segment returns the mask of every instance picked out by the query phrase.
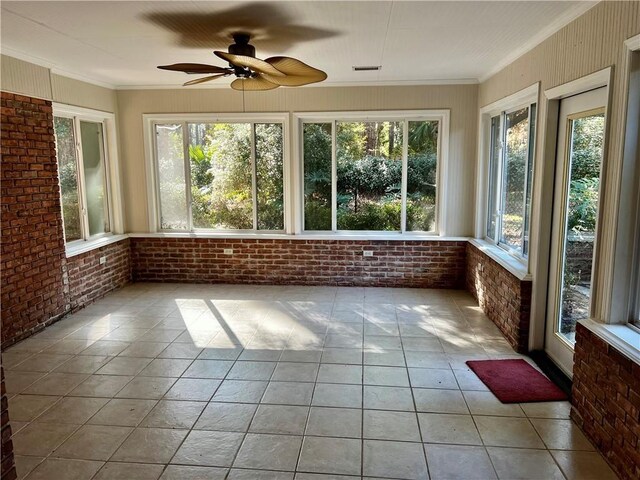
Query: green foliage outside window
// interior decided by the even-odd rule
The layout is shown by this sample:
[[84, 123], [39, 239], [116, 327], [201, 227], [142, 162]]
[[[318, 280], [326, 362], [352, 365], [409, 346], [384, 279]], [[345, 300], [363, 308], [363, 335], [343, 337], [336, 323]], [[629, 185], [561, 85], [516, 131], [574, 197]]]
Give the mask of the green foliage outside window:
[[[401, 207], [403, 129], [401, 122], [338, 122], [336, 134], [337, 216], [338, 230], [400, 231]], [[407, 230], [429, 231], [434, 229], [435, 215], [438, 122], [433, 121], [409, 122], [407, 193]], [[331, 123], [306, 123], [303, 128], [304, 150], [304, 160], [305, 230], [331, 230], [331, 145]]]
[[77, 173], [77, 163], [73, 119], [61, 117], [54, 117], [54, 126], [56, 142], [56, 151], [59, 168], [59, 177], [61, 192], [62, 211], [65, 236], [67, 242], [80, 239], [82, 237]]
[[569, 195], [569, 201], [568, 230], [575, 232], [595, 232], [596, 225], [601, 164], [604, 141], [604, 115], [593, 115], [576, 120], [572, 122], [573, 128], [571, 159], [571, 173]]

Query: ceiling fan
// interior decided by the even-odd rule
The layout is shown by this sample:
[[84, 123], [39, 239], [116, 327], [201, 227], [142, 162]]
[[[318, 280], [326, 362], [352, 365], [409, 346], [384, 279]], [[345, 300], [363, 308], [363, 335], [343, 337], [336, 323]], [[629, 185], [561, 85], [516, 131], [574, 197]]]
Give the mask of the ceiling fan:
[[295, 87], [323, 81], [327, 78], [326, 73], [318, 69], [314, 68], [295, 58], [282, 56], [271, 57], [264, 60], [255, 57], [255, 47], [249, 43], [251, 35], [244, 33], [237, 33], [232, 35], [235, 42], [228, 47], [228, 52], [214, 51], [214, 54], [229, 63], [229, 67], [220, 67], [211, 65], [192, 63], [181, 63], [170, 65], [158, 66], [159, 69], [184, 72], [188, 74], [211, 74], [211, 75], [186, 82], [184, 86], [192, 85], [206, 82], [231, 75], [238, 77], [231, 83], [231, 87], [236, 90], [247, 91], [256, 91], [276, 89], [280, 86]]

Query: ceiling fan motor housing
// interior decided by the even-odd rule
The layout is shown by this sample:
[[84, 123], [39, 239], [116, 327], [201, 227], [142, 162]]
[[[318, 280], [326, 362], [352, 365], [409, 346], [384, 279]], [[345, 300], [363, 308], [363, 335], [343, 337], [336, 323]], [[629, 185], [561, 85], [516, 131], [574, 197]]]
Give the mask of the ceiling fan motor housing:
[[[241, 55], [255, 58], [255, 47], [249, 44], [250, 38], [249, 34], [239, 33], [233, 34], [234, 44], [229, 45], [228, 52], [235, 55]], [[253, 72], [248, 68], [234, 65], [230, 63], [229, 64], [234, 70], [235, 75], [240, 78], [250, 78]]]
[[233, 34], [234, 44], [229, 45], [228, 52], [232, 54], [253, 57], [255, 57], [255, 47], [249, 44], [250, 36], [246, 34], [237, 33], [239, 34]]

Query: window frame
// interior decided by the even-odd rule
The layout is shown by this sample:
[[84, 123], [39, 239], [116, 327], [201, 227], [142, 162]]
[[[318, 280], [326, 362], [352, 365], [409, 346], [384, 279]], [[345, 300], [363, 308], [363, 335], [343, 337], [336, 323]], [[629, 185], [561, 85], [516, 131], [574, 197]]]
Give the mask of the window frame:
[[[64, 118], [72, 120], [75, 146], [79, 204], [81, 238], [67, 242], [65, 237], [65, 247], [68, 256], [76, 255], [100, 245], [124, 231], [122, 210], [119, 165], [117, 154], [117, 142], [115, 117], [113, 113], [56, 103], [53, 103], [53, 118]], [[105, 183], [105, 215], [108, 219], [109, 231], [90, 235], [87, 205], [87, 201], [81, 133], [81, 122], [99, 123], [102, 127], [102, 149]], [[62, 193], [60, 188], [60, 206], [62, 211]], [[62, 221], [64, 226], [64, 217], [61, 212]], [[56, 164], [59, 166], [56, 152]]]
[[[525, 233], [525, 227], [530, 220], [531, 211], [526, 201], [526, 193], [529, 187], [529, 169], [535, 161], [535, 135], [533, 139], [534, 147], [531, 149], [532, 114], [533, 106], [537, 104], [535, 102], [510, 108], [501, 112], [497, 115], [492, 116], [491, 120], [499, 116], [499, 139], [500, 144], [499, 149], [498, 173], [499, 182], [495, 190], [498, 205], [495, 214], [495, 234], [493, 238], [488, 235], [488, 224], [486, 229], [485, 239], [513, 255], [524, 259], [528, 258], [528, 250], [525, 254], [525, 244], [527, 240]], [[507, 172], [505, 167], [506, 161], [506, 152], [505, 148], [507, 131], [506, 120], [507, 115], [525, 108], [528, 110], [528, 128], [527, 151], [528, 159], [525, 167], [524, 184], [524, 195], [522, 225], [523, 234], [521, 239], [519, 249], [501, 240], [504, 221], [504, 207], [506, 200], [506, 192]], [[493, 178], [489, 174], [487, 189], [491, 191], [490, 183]], [[487, 205], [487, 225], [491, 214]], [[493, 148], [493, 141], [489, 147]], [[488, 155], [491, 156], [491, 150]]]
[[[202, 113], [198, 114], [143, 114], [143, 120], [147, 181], [147, 196], [149, 204], [149, 231], [168, 234], [179, 233], [195, 235], [202, 234], [216, 234], [239, 235], [245, 234], [268, 235], [290, 233], [290, 201], [289, 183], [290, 171], [289, 146], [289, 113], [241, 113], [231, 114]], [[221, 229], [193, 228], [190, 165], [188, 152], [189, 142], [189, 136], [188, 125], [195, 123], [236, 123], [249, 124], [251, 139], [252, 201], [253, 207], [252, 218], [254, 229]], [[255, 124], [276, 123], [282, 125], [283, 148], [283, 216], [284, 228], [280, 230], [265, 230], [257, 228], [257, 183], [255, 137]], [[182, 124], [184, 157], [186, 206], [188, 215], [187, 222], [188, 228], [184, 230], [168, 229], [161, 228], [161, 207], [159, 186], [157, 145], [155, 133], [156, 125], [169, 124]]]
[[640, 188], [636, 193], [636, 201], [635, 236], [634, 234], [635, 244], [632, 248], [632, 269], [630, 283], [630, 296], [628, 320], [628, 325], [640, 334]]
[[[533, 199], [527, 207], [526, 197], [529, 188], [533, 197], [534, 190], [536, 146], [538, 133], [539, 111], [539, 83], [536, 83], [514, 94], [499, 100], [480, 109], [478, 146], [476, 230], [475, 237], [491, 246], [497, 255], [506, 255], [518, 264], [519, 274], [525, 275], [529, 274], [529, 261], [531, 246], [532, 207]], [[505, 161], [504, 146], [506, 139], [506, 115], [524, 108], [528, 108], [528, 162], [525, 168], [524, 198], [522, 227], [523, 231], [520, 250], [500, 241], [502, 218], [500, 214], [497, 215], [494, 230], [494, 237], [489, 237], [488, 233], [489, 219], [489, 199], [491, 176], [491, 158], [493, 141], [492, 130], [492, 119], [499, 116], [499, 134], [500, 142], [498, 163], [500, 183], [495, 190], [496, 198], [499, 202], [496, 209], [499, 213], [502, 209], [505, 176], [504, 165]], [[526, 210], [528, 210], [528, 248], [525, 255], [524, 248], [526, 240], [525, 229], [527, 225]], [[531, 119], [534, 104], [535, 106], [535, 118], [532, 123]], [[529, 179], [529, 170], [534, 175]]]
[[[612, 301], [610, 316], [613, 323], [621, 317], [626, 324], [636, 335], [640, 335], [640, 165], [637, 160], [640, 155], [640, 137], [637, 132], [640, 109], [640, 95], [637, 88], [640, 83], [640, 33], [624, 41], [625, 64], [622, 73], [625, 85], [621, 122], [623, 143], [622, 152], [622, 179], [620, 187], [620, 202], [618, 213], [616, 235], [617, 243], [615, 247], [621, 254], [615, 259], [612, 286], [613, 298], [624, 298], [624, 290], [628, 289], [628, 301], [626, 313], [616, 300]], [[626, 260], [631, 256], [631, 268], [625, 273]], [[627, 239], [631, 239], [630, 246]], [[627, 221], [630, 216], [632, 221]]]
[[[409, 237], [433, 237], [444, 236], [446, 231], [446, 218], [444, 196], [446, 189], [449, 146], [449, 133], [450, 111], [446, 109], [431, 109], [425, 110], [331, 112], [294, 113], [294, 150], [298, 156], [293, 174], [295, 203], [294, 233], [303, 235], [334, 237], [347, 236], [378, 237], [396, 236]], [[381, 230], [341, 230], [337, 228], [337, 146], [336, 142], [337, 124], [344, 122], [401, 122], [403, 127], [402, 170], [401, 201], [402, 201], [400, 230], [387, 231]], [[408, 168], [408, 124], [415, 121], [439, 121], [436, 172], [436, 197], [434, 231], [406, 231], [407, 174]], [[331, 230], [304, 230], [304, 152], [303, 125], [309, 123], [330, 123], [332, 131], [331, 167], [332, 185], [332, 226]]]

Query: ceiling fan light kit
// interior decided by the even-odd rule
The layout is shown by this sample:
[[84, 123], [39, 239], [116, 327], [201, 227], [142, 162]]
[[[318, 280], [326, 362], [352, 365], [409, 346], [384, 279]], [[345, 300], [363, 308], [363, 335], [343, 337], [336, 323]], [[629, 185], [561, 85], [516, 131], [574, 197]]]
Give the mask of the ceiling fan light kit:
[[233, 89], [243, 91], [261, 91], [274, 89], [281, 86], [295, 87], [323, 81], [328, 77], [325, 72], [310, 66], [295, 58], [281, 56], [271, 57], [264, 60], [255, 57], [255, 47], [249, 43], [250, 35], [246, 33], [237, 33], [233, 35], [234, 43], [230, 45], [227, 52], [215, 51], [215, 55], [228, 62], [229, 67], [220, 67], [212, 65], [188, 63], [181, 63], [157, 67], [161, 70], [180, 71], [189, 74], [208, 74], [210, 75], [186, 82], [184, 86], [192, 85], [206, 82], [231, 75], [238, 77], [230, 84]]

